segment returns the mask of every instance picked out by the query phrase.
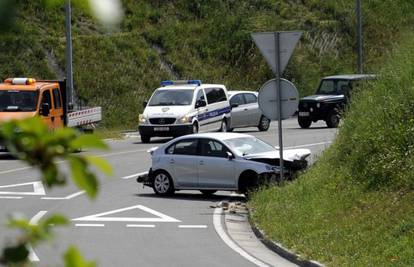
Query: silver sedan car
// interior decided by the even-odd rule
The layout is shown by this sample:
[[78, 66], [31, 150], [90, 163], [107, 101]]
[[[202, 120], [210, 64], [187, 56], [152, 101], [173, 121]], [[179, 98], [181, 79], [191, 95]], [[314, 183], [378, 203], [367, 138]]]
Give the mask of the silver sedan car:
[[[276, 181], [279, 173], [278, 159], [279, 152], [272, 146], [253, 136], [236, 133], [224, 133], [218, 132], [187, 135], [172, 140], [160, 146], [149, 150], [152, 157], [152, 166], [147, 175], [138, 177], [137, 182], [153, 188], [155, 193], [161, 195], [168, 195], [177, 190], [199, 190], [205, 194], [214, 194], [217, 190], [234, 191], [245, 193], [261, 184]], [[306, 158], [311, 152], [307, 149], [297, 149], [295, 150], [287, 151], [284, 160], [287, 168], [298, 169], [306, 167]]]
[[227, 131], [231, 131], [235, 128], [248, 127], [257, 127], [261, 131], [267, 131], [270, 126], [270, 120], [264, 116], [258, 105], [258, 93], [253, 91], [228, 91], [229, 100], [232, 108], [230, 122]]

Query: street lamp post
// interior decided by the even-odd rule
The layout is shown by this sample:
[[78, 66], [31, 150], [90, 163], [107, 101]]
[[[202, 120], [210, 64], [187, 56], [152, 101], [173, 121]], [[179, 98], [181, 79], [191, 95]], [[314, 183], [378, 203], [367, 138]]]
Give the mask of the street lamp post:
[[358, 54], [358, 73], [362, 74], [363, 72], [363, 45], [362, 26], [362, 17], [361, 4], [361, 0], [357, 0], [356, 3], [357, 26]]
[[72, 46], [71, 23], [71, 0], [67, 0], [66, 2], [65, 9], [65, 17], [66, 39], [66, 81], [67, 97], [66, 106], [67, 110], [73, 108], [74, 101], [73, 90], [73, 75], [72, 66], [73, 68], [72, 61]]

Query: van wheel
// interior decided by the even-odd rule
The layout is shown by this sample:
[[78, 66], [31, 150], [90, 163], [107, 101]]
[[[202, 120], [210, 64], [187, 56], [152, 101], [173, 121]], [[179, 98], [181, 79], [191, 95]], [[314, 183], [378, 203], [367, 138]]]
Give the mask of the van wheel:
[[269, 129], [270, 125], [270, 121], [267, 117], [263, 116], [262, 116], [259, 123], [258, 127], [259, 131], [267, 131]]
[[198, 133], [198, 127], [197, 123], [194, 123], [192, 126], [192, 134], [194, 134]]
[[298, 123], [301, 128], [305, 129], [309, 128], [312, 122], [310, 119], [301, 117], [298, 117]]
[[340, 120], [340, 116], [336, 110], [332, 110], [328, 115], [326, 119], [326, 123], [329, 128], [337, 128], [339, 124]]
[[156, 194], [165, 196], [166, 195], [170, 195], [174, 193], [174, 187], [173, 182], [170, 176], [167, 172], [163, 171], [157, 171], [154, 175], [153, 185], [153, 189]]
[[151, 138], [150, 136], [141, 135], [141, 139], [142, 143], [149, 143]]
[[225, 119], [223, 119], [221, 125], [220, 132], [226, 132], [228, 131], [227, 120]]

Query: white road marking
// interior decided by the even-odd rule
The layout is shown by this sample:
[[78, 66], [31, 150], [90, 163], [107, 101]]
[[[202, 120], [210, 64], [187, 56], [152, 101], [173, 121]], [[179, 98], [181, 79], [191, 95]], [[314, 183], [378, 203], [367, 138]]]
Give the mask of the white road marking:
[[85, 193], [85, 191], [81, 191], [77, 192], [73, 194], [69, 195], [65, 197], [43, 197], [40, 199], [49, 200], [67, 200], [72, 199]]
[[40, 260], [34, 251], [31, 245], [28, 245], [27, 247], [29, 251], [29, 255], [28, 256], [30, 261], [33, 262], [39, 262]]
[[33, 191], [31, 192], [19, 192], [5, 191], [1, 191], [0, 194], [3, 195], [45, 195], [45, 190], [43, 186], [42, 182], [38, 181], [34, 182], [23, 183], [7, 185], [0, 186], [0, 189], [4, 188], [8, 188], [24, 186], [31, 185], [33, 186]]
[[[181, 222], [181, 221], [156, 211], [144, 206], [139, 205], [129, 207], [101, 213], [96, 214], [78, 218], [71, 220], [74, 221], [95, 221], [116, 222]], [[158, 217], [147, 218], [131, 217], [101, 217], [103, 216], [122, 212], [134, 209], [139, 209]]]
[[148, 171], [145, 172], [144, 172], [133, 174], [128, 176], [122, 177], [122, 179], [126, 179], [137, 178], [139, 176], [144, 175], [148, 173]]
[[207, 225], [179, 225], [178, 228], [182, 228], [197, 229], [201, 229], [199, 228], [203, 229], [207, 228]]
[[47, 212], [48, 211], [39, 211], [29, 222], [29, 224], [33, 225], [37, 225], [39, 221]]
[[330, 144], [333, 142], [330, 141], [325, 141], [327, 142], [323, 142], [315, 143], [307, 144], [295, 146], [285, 147], [285, 149], [289, 149], [300, 148], [307, 147], [318, 146]]
[[76, 227], [103, 227], [106, 225], [102, 224], [75, 224]]
[[268, 267], [268, 265], [257, 259], [253, 257], [237, 245], [226, 233], [223, 228], [222, 223], [221, 225], [222, 208], [216, 208], [214, 211], [213, 221], [215, 229], [217, 233], [224, 242], [232, 249], [243, 257], [251, 262], [256, 265], [262, 267]]
[[[32, 225], [37, 225], [39, 221], [47, 212], [48, 211], [39, 211], [35, 216], [30, 219], [29, 224]], [[29, 244], [27, 247], [29, 251], [29, 255], [28, 256], [30, 261], [33, 262], [39, 262], [40, 260], [36, 254], [32, 246]]]
[[145, 225], [131, 224], [127, 224], [126, 227], [131, 228], [155, 228], [155, 225]]
[[0, 196], [0, 199], [22, 199], [23, 197], [9, 196]]
[[23, 168], [19, 168], [3, 171], [1, 171], [0, 174], [5, 174], [14, 172], [26, 170], [34, 168], [32, 167], [21, 167]]

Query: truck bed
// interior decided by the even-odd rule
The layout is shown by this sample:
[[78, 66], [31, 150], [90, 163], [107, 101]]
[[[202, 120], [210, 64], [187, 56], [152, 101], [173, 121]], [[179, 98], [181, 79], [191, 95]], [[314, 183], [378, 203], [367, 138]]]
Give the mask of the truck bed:
[[76, 111], [69, 112], [67, 115], [67, 127], [78, 127], [96, 123], [102, 120], [102, 118], [101, 107], [95, 107], [93, 108], [88, 108]]

